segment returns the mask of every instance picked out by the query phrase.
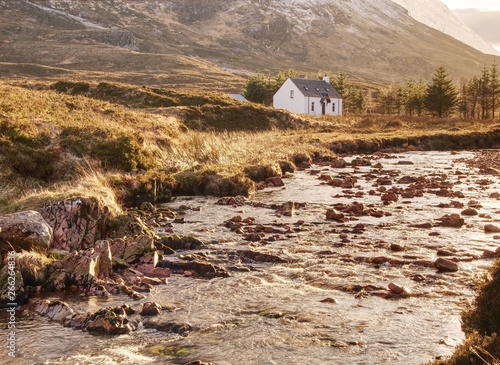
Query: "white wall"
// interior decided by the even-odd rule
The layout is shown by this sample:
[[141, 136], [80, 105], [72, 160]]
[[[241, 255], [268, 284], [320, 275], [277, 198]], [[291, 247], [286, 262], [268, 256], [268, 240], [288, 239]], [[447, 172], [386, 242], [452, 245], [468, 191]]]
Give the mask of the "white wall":
[[[322, 115], [322, 108], [319, 97], [304, 97], [301, 92], [289, 78], [273, 97], [273, 107], [279, 109], [284, 109], [294, 113], [299, 114]], [[326, 105], [325, 115], [342, 115], [342, 99], [338, 99], [332, 98], [330, 103]], [[291, 90], [295, 95], [291, 99], [290, 95]], [[335, 104], [335, 111], [332, 111], [332, 104]], [[314, 112], [312, 108], [311, 102], [314, 102]]]
[[[304, 96], [302, 94], [292, 81], [288, 79], [273, 97], [273, 107], [279, 109], [285, 109], [293, 113], [299, 114], [303, 114], [307, 113], [306, 104], [304, 100]], [[294, 96], [292, 99], [289, 95], [292, 90], [294, 92]]]

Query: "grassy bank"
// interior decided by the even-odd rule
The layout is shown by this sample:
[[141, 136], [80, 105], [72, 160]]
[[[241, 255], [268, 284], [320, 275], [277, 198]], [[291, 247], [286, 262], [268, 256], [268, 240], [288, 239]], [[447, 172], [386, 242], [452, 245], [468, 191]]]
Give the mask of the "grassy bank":
[[254, 189], [255, 181], [266, 176], [251, 173], [259, 166], [278, 174], [303, 160], [330, 159], [337, 153], [368, 152], [386, 148], [456, 149], [493, 147], [500, 139], [500, 125], [493, 121], [468, 121], [374, 116], [307, 118], [252, 104], [238, 102], [221, 93], [171, 90], [101, 82], [60, 81], [50, 83], [13, 81], [0, 83], [0, 182], [4, 188], [0, 193], [0, 213], [32, 208], [73, 196], [98, 196], [118, 211], [122, 205], [136, 205], [145, 200], [163, 201], [175, 194], [249, 195]]
[[462, 328], [466, 334], [466, 338], [464, 342], [456, 348], [455, 352], [451, 358], [427, 364], [430, 365], [496, 365], [500, 364], [500, 327], [500, 259], [497, 259], [491, 268], [477, 280], [477, 292], [474, 301], [462, 312]]

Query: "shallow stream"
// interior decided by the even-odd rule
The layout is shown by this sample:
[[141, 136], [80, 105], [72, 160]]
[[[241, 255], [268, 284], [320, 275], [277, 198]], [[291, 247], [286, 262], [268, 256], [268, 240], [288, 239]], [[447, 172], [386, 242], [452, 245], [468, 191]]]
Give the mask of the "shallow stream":
[[[97, 336], [63, 327], [37, 315], [18, 314], [17, 343], [20, 357], [13, 361], [4, 356], [9, 364], [185, 364], [197, 359], [219, 365], [254, 364], [422, 364], [437, 357], [450, 355], [463, 336], [460, 326], [461, 307], [473, 298], [472, 279], [491, 265], [491, 260], [483, 257], [484, 250], [494, 251], [500, 244], [500, 237], [484, 232], [484, 225], [500, 221], [500, 204], [494, 193], [500, 192], [499, 176], [482, 175], [466, 166], [465, 160], [473, 157], [473, 153], [414, 152], [394, 155], [383, 154], [368, 156], [371, 166], [337, 168], [326, 165], [300, 170], [284, 180], [286, 186], [263, 189], [243, 205], [219, 205], [216, 198], [198, 197], [179, 197], [167, 207], [184, 212], [183, 219], [171, 224], [174, 234], [194, 236], [207, 244], [206, 249], [180, 252], [176, 255], [195, 254], [228, 271], [231, 276], [209, 279], [192, 277], [189, 272], [172, 274], [167, 285], [157, 286], [143, 301], [135, 302], [125, 296], [114, 296], [108, 299], [70, 297], [62, 298], [74, 307], [86, 311], [127, 303], [135, 307], [148, 300], [176, 309], [160, 315], [166, 319], [189, 323], [194, 329], [186, 336], [141, 329], [128, 335], [114, 336]], [[406, 189], [417, 178], [426, 183], [420, 196], [399, 197], [398, 201], [384, 204], [381, 197], [390, 189]], [[326, 210], [333, 207], [352, 206], [354, 202], [363, 204], [365, 214], [345, 215], [344, 221], [326, 219]], [[439, 218], [447, 214], [459, 214], [470, 206], [479, 214], [463, 216], [465, 223], [461, 228], [441, 226]], [[249, 250], [261, 252], [286, 261], [281, 263], [246, 259], [236, 253]], [[438, 272], [432, 264], [439, 257], [458, 263], [457, 272]], [[406, 288], [408, 295], [393, 295], [387, 287], [392, 282]], [[288, 202], [296, 202], [293, 216], [286, 215], [277, 208]], [[229, 220], [238, 221], [247, 219], [239, 232], [230, 230], [225, 222]], [[261, 239], [252, 241], [247, 237], [259, 227], [265, 227]], [[344, 182], [344, 187], [333, 187], [334, 178]], [[166, 227], [157, 227], [157, 233], [164, 236]], [[429, 222], [427, 228], [414, 227]], [[168, 349], [158, 356], [158, 348]], [[348, 164], [356, 156], [346, 158]]]

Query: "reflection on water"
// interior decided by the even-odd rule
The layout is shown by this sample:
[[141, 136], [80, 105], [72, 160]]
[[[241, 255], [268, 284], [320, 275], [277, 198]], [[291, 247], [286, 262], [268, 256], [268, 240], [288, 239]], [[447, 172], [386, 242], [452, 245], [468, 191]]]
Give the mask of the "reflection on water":
[[[217, 199], [203, 197], [181, 198], [167, 206], [174, 208], [185, 205], [195, 209], [187, 210], [184, 224], [173, 224], [174, 233], [195, 236], [209, 244], [205, 253], [212, 263], [229, 266], [228, 252], [252, 249], [286, 258], [287, 264], [254, 263], [247, 265], [248, 271], [232, 271], [230, 278], [201, 279], [172, 274], [167, 285], [155, 287], [147, 299], [179, 309], [160, 315], [166, 319], [189, 323], [194, 329], [187, 338], [146, 329], [116, 337], [96, 336], [65, 328], [38, 317], [19, 317], [18, 346], [22, 358], [6, 364], [133, 364], [184, 364], [195, 359], [221, 364], [420, 364], [442, 355], [449, 355], [463, 337], [460, 327], [460, 306], [472, 297], [470, 281], [473, 276], [490, 265], [491, 261], [480, 258], [484, 249], [496, 249], [499, 240], [483, 232], [483, 226], [498, 217], [498, 201], [489, 197], [491, 192], [500, 191], [498, 177], [487, 176], [491, 183], [480, 183], [485, 177], [469, 170], [461, 161], [473, 154], [419, 153], [380, 157], [371, 163], [381, 162], [382, 168], [364, 167], [338, 169], [314, 165], [313, 170], [299, 171], [285, 181], [287, 187], [269, 189], [259, 192], [251, 204], [237, 207], [216, 205]], [[450, 184], [450, 190], [463, 192], [463, 197], [437, 196], [434, 189], [428, 188], [422, 197], [403, 199], [385, 206], [379, 194], [370, 194], [378, 177], [387, 177], [392, 181], [387, 187], [408, 185], [396, 183], [404, 175], [421, 176]], [[237, 215], [255, 218], [255, 224], [290, 228], [287, 234], [282, 233], [274, 240], [250, 242], [225, 227], [223, 222]], [[466, 226], [459, 228], [435, 226], [430, 229], [412, 228], [415, 223], [436, 222], [442, 215], [462, 212], [449, 204], [451, 200], [462, 202], [466, 208], [471, 199], [480, 202], [479, 215], [466, 218]], [[355, 202], [386, 212], [383, 217], [359, 216], [343, 223], [325, 220], [325, 211], [337, 203], [350, 204]], [[130, 303], [129, 297], [115, 297], [108, 300], [65, 298], [74, 306], [93, 312], [100, 307], [128, 303], [138, 307], [140, 302]], [[459, 262], [459, 272], [443, 274], [424, 264], [436, 260], [438, 250], [449, 251]], [[358, 180], [353, 188], [335, 188], [317, 179], [321, 174], [333, 177], [351, 175]], [[410, 289], [410, 298], [385, 298], [373, 294], [385, 290], [391, 281]], [[147, 349], [156, 344], [170, 344], [187, 350], [181, 355], [160, 357], [154, 355]], [[270, 205], [288, 202], [303, 203], [292, 217], [280, 216]], [[372, 258], [383, 258], [378, 264], [367, 262]], [[414, 165], [398, 163], [410, 160]], [[353, 229], [361, 223], [364, 229]], [[346, 290], [358, 286], [360, 290]]]

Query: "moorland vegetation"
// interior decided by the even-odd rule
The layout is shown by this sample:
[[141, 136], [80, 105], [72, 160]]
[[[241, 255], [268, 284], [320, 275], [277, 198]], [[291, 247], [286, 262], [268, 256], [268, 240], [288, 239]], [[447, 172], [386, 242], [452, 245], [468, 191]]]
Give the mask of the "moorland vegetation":
[[[495, 64], [480, 76], [461, 84], [460, 88], [450, 88], [449, 76], [443, 68], [437, 69], [432, 82], [425, 86], [421, 81], [368, 93], [366, 88], [353, 85], [343, 72], [332, 79], [335, 86], [346, 96], [347, 114], [341, 117], [309, 117], [296, 115], [261, 104], [240, 102], [221, 92], [170, 89], [109, 82], [73, 80], [48, 81], [4, 80], [0, 84], [0, 212], [4, 214], [21, 210], [34, 209], [71, 197], [97, 197], [116, 214], [129, 207], [134, 207], [145, 201], [155, 203], [167, 201], [175, 194], [250, 195], [255, 191], [255, 184], [269, 175], [281, 174], [304, 162], [333, 160], [338, 154], [373, 152], [379, 150], [397, 151], [417, 149], [432, 150], [445, 150], [498, 147], [500, 139], [498, 77]], [[500, 267], [498, 261], [487, 276], [480, 280], [478, 294], [473, 304], [464, 312], [463, 321], [467, 338], [451, 359], [438, 364], [494, 364], [500, 356], [498, 338], [498, 281]], [[430, 94], [437, 91], [449, 99], [445, 111], [432, 105]], [[268, 81], [260, 76], [249, 79], [249, 84], [255, 80]], [[355, 105], [362, 99], [371, 101], [361, 103], [361, 109]], [[280, 79], [292, 75], [281, 73]]]

